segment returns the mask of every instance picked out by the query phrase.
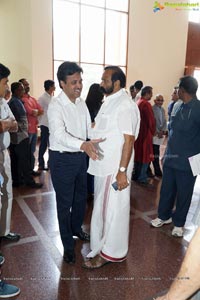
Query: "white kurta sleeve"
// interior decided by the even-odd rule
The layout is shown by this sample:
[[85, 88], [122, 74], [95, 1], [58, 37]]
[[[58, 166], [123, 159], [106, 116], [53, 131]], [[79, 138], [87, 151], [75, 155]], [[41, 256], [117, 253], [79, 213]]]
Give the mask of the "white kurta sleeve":
[[140, 115], [139, 110], [136, 104], [134, 103], [132, 103], [130, 107], [126, 107], [126, 108], [119, 112], [118, 118], [118, 122], [119, 130], [124, 134], [135, 136], [135, 140], [137, 137], [139, 132], [140, 120]]

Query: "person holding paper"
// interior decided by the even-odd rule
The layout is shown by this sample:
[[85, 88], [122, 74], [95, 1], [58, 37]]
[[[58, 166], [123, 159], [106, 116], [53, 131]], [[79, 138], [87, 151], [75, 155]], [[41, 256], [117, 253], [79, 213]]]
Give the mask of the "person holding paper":
[[162, 106], [164, 102], [164, 99], [162, 95], [161, 94], [157, 94], [155, 99], [154, 102], [155, 103], [152, 107], [154, 115], [156, 122], [156, 133], [153, 138], [153, 151], [154, 157], [153, 164], [155, 175], [159, 177], [162, 177], [162, 172], [160, 166], [159, 160], [160, 152], [160, 144], [161, 146], [164, 140], [164, 136], [166, 133], [167, 128], [167, 124], [165, 115], [165, 111], [163, 107]]
[[[193, 190], [196, 178], [192, 172], [189, 161], [189, 157], [200, 153], [200, 101], [197, 99], [196, 94], [198, 87], [198, 83], [196, 79], [191, 76], [186, 76], [181, 78], [180, 77], [178, 92], [179, 97], [183, 102], [180, 108], [175, 115], [171, 117], [169, 125], [169, 137], [166, 151], [164, 157], [162, 186], [161, 187], [160, 198], [158, 210], [158, 217], [150, 222], [153, 227], [160, 227], [173, 221], [174, 227], [171, 234], [176, 237], [183, 237], [183, 229], [192, 198]], [[173, 211], [174, 204], [177, 208]]]

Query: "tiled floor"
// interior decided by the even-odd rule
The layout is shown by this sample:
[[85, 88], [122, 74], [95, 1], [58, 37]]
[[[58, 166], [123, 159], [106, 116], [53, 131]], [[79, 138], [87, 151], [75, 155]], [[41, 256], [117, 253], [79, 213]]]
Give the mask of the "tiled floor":
[[[10, 283], [15, 284], [21, 288], [21, 294], [13, 299], [24, 300], [104, 300], [111, 299], [124, 300], [139, 300], [152, 299], [152, 296], [168, 288], [179, 268], [188, 243], [194, 231], [194, 227], [191, 222], [191, 218], [199, 199], [200, 181], [198, 180], [195, 188], [194, 199], [187, 223], [184, 239], [176, 239], [171, 236], [171, 224], [158, 229], [150, 228], [149, 223], [150, 219], [155, 216], [159, 198], [159, 193], [161, 181], [153, 178], [154, 189], [147, 189], [132, 182], [131, 203], [130, 244], [127, 262], [108, 265], [98, 270], [91, 271], [82, 269], [81, 265], [85, 256], [89, 250], [89, 244], [77, 240], [76, 247], [77, 262], [73, 267], [63, 262], [62, 256], [63, 250], [59, 235], [56, 214], [55, 196], [52, 186], [49, 172], [43, 172], [41, 179], [44, 183], [44, 187], [40, 190], [29, 189], [25, 188], [14, 189], [14, 198], [12, 220], [12, 230], [21, 234], [23, 238], [17, 243], [2, 243], [2, 248], [6, 261], [2, 269], [2, 277]], [[92, 207], [91, 199], [88, 204], [84, 227], [88, 232]]]

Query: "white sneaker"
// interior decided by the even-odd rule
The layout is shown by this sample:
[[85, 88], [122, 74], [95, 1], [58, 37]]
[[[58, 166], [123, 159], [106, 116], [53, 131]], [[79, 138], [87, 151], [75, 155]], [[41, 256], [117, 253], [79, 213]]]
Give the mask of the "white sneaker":
[[172, 236], [177, 237], [183, 237], [183, 227], [177, 227], [175, 226], [172, 231]]
[[151, 220], [151, 225], [154, 227], [160, 227], [164, 225], [164, 224], [168, 224], [172, 223], [172, 218], [170, 218], [167, 220], [163, 220], [159, 218], [158, 218]]

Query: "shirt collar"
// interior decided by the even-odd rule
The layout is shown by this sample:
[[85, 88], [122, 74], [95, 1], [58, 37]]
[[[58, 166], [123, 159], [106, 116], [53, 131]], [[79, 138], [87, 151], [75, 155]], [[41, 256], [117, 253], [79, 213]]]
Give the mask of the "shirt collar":
[[65, 105], [70, 105], [70, 104], [74, 105], [72, 104], [77, 105], [81, 100], [81, 98], [77, 98], [75, 101], [75, 103], [72, 102], [69, 98], [64, 92], [65, 91], [61, 91], [60, 95], [58, 96], [61, 100], [64, 106]]
[[111, 101], [116, 98], [121, 96], [123, 92], [123, 89], [120, 89], [119, 91], [113, 94], [106, 97], [104, 97], [103, 101], [105, 104], [106, 105]]
[[198, 99], [191, 99], [189, 102], [185, 103], [183, 102], [181, 105], [181, 107], [183, 107], [191, 109], [192, 108], [195, 101], [196, 100]]
[[45, 91], [44, 93], [47, 97], [51, 98], [52, 97], [49, 93]]

